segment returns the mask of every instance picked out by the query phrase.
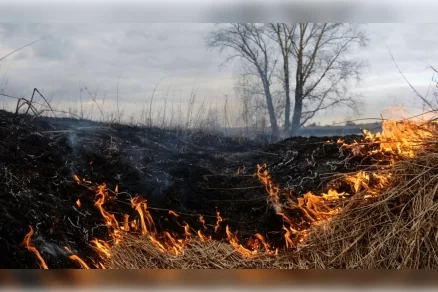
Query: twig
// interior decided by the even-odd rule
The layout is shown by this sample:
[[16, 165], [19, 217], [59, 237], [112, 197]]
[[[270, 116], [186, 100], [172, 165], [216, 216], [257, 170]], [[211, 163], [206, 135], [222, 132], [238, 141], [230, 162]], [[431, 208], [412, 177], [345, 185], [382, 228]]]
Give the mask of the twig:
[[407, 79], [397, 64], [394, 58], [388, 45], [385, 43], [386, 46], [393, 62], [397, 69], [404, 79], [415, 93], [419, 97], [433, 110], [436, 111], [436, 109], [417, 91]]
[[44, 37], [27, 44], [15, 50], [14, 50], [8, 54], [0, 58], [0, 62], [1, 61], [14, 53], [18, 51], [35, 43], [47, 38], [52, 37], [49, 35]]

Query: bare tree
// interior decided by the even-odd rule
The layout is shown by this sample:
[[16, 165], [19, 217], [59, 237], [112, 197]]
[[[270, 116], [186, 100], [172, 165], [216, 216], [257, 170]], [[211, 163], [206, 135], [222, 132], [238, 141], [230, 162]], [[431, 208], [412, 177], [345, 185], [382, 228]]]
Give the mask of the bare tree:
[[363, 31], [359, 29], [359, 25], [343, 24], [315, 24], [303, 23], [297, 25], [295, 33], [289, 34], [291, 41], [291, 51], [296, 65], [295, 84], [295, 102], [291, 127], [291, 134], [296, 135], [301, 126], [314, 117], [317, 112], [342, 104], [346, 105], [354, 109], [356, 103], [353, 97], [348, 94], [348, 82], [354, 77], [359, 81], [360, 70], [364, 65], [362, 61], [348, 60], [344, 57], [354, 44], [365, 46], [368, 41]]
[[297, 24], [273, 23], [268, 23], [267, 26], [267, 35], [277, 43], [281, 52], [282, 57], [283, 61], [283, 70], [282, 72], [283, 76], [282, 81], [285, 95], [284, 118], [284, 131], [286, 134], [289, 133], [290, 121], [290, 111], [291, 107], [290, 90], [290, 76], [289, 61], [292, 54], [292, 45], [295, 40], [295, 35]]
[[211, 32], [207, 39], [207, 44], [209, 48], [216, 48], [222, 51], [229, 48], [232, 52], [226, 61], [231, 60], [235, 58], [239, 58], [249, 62], [261, 81], [265, 97], [273, 136], [278, 138], [278, 126], [271, 91], [271, 82], [272, 74], [275, 68], [276, 61], [271, 59], [271, 52], [269, 46], [269, 40], [264, 32], [265, 26], [256, 24], [232, 24], [218, 28]]

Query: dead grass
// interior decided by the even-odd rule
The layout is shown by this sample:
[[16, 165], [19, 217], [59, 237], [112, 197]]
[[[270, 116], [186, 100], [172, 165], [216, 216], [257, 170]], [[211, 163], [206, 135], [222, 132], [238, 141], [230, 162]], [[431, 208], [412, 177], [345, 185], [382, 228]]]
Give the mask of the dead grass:
[[[206, 242], [192, 240], [182, 256], [174, 256], [159, 252], [150, 241], [130, 235], [121, 245], [113, 247], [112, 256], [106, 264], [110, 268], [151, 268], [202, 269], [206, 268], [221, 269], [246, 268], [308, 268], [327, 269], [336, 268], [359, 269], [433, 269], [438, 268], [438, 176], [438, 150], [420, 154], [414, 158], [398, 162], [390, 169], [393, 175], [390, 185], [381, 191], [377, 197], [364, 199], [365, 191], [354, 195], [343, 207], [342, 212], [323, 224], [310, 228], [308, 239], [296, 249], [281, 253], [274, 258], [263, 254], [246, 260], [227, 243], [214, 241]], [[436, 148], [430, 145], [429, 149]]]
[[350, 203], [338, 217], [333, 218], [327, 226], [319, 227], [312, 230], [307, 243], [299, 253], [300, 259], [309, 268], [349, 268], [372, 269], [434, 269], [438, 267], [438, 203], [437, 199], [438, 179], [438, 153], [427, 153], [407, 161], [400, 162], [393, 167], [393, 179], [391, 185], [376, 198], [371, 200], [363, 200], [361, 194], [356, 195]]

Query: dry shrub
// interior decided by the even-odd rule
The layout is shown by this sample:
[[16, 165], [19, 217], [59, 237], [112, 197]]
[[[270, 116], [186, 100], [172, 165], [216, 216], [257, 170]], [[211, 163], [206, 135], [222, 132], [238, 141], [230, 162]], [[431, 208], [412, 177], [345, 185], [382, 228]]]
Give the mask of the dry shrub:
[[180, 269], [203, 268], [225, 269], [236, 268], [331, 268], [394, 269], [399, 268], [420, 269], [438, 268], [438, 205], [436, 193], [438, 189], [438, 154], [429, 152], [405, 161], [401, 161], [393, 166], [391, 171], [393, 174], [391, 184], [380, 192], [377, 197], [364, 199], [364, 192], [354, 195], [343, 207], [343, 211], [326, 222], [310, 228], [308, 239], [295, 250], [281, 253], [274, 258], [263, 254], [246, 260], [226, 242], [191, 240], [183, 255], [177, 256], [161, 253], [149, 240], [130, 235], [124, 242], [113, 248], [111, 257], [106, 264], [110, 268], [175, 268]]

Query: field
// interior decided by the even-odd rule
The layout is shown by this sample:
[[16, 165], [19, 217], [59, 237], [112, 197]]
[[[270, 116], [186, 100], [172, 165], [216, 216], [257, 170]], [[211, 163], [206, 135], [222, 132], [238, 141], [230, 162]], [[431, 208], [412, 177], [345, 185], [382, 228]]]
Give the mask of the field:
[[369, 133], [339, 137], [295, 137], [271, 143], [192, 130], [185, 131], [94, 122], [76, 119], [21, 116], [16, 120], [11, 112], [0, 111], [0, 179], [2, 186], [0, 193], [0, 246], [2, 253], [1, 268], [309, 268], [437, 268], [435, 236], [438, 230], [436, 223], [436, 157], [435, 128], [415, 128], [409, 124], [389, 124], [383, 126], [383, 132], [391, 135], [375, 136]]

